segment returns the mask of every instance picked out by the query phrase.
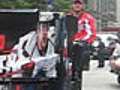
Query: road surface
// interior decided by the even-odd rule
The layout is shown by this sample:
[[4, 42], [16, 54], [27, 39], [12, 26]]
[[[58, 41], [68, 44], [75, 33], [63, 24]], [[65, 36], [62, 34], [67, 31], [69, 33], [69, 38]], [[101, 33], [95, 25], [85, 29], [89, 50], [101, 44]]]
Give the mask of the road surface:
[[109, 62], [107, 61], [104, 63], [106, 64], [104, 68], [97, 68], [97, 63], [98, 65], [97, 61], [91, 61], [90, 66], [90, 70], [88, 71], [84, 71], [83, 75], [83, 79], [82, 90], [120, 90], [120, 86], [117, 82], [117, 75], [113, 74], [109, 72], [110, 68], [109, 66]]

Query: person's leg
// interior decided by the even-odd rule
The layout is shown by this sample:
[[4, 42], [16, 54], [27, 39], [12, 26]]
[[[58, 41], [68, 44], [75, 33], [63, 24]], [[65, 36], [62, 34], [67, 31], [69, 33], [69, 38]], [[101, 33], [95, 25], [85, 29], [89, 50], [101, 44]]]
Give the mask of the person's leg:
[[89, 61], [89, 55], [90, 55], [88, 47], [81, 47], [78, 45], [77, 45], [72, 49], [74, 49], [72, 61], [73, 67], [72, 66], [73, 72], [73, 77], [74, 75], [73, 79], [75, 80], [73, 84], [74, 85], [76, 85], [74, 86], [80, 89], [78, 90], [81, 90], [82, 86], [82, 77], [83, 67], [85, 64], [86, 63]]
[[78, 45], [77, 45], [73, 47], [73, 56], [72, 60], [73, 66], [73, 76], [77, 73], [78, 76], [79, 74], [79, 73], [83, 68], [83, 67], [85, 64], [86, 63], [89, 61], [89, 57], [90, 55], [88, 47], [81, 47]]
[[110, 63], [111, 68], [110, 72], [114, 72], [116, 64], [115, 66], [115, 60], [111, 60]]
[[99, 64], [98, 67], [104, 67], [105, 62], [104, 59], [104, 55], [103, 54], [99, 54], [98, 59], [99, 59], [98, 64]]
[[79, 46], [78, 45], [74, 45], [73, 47], [72, 54], [72, 78], [74, 81], [77, 77], [78, 79], [79, 66], [79, 60], [81, 53], [80, 55], [80, 51], [81, 51]]

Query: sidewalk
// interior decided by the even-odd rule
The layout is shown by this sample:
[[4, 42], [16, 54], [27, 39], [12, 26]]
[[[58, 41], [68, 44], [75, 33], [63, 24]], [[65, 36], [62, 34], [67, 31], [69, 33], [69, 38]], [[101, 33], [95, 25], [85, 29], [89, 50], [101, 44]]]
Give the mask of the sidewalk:
[[104, 68], [97, 68], [97, 62], [95, 59], [93, 62], [92, 60], [90, 66], [90, 71], [84, 71], [83, 76], [83, 89], [81, 90], [120, 90], [120, 85], [118, 85], [117, 81], [116, 77], [117, 79], [117, 75], [110, 73], [109, 70], [110, 70], [109, 63], [110, 62], [106, 61], [106, 64]]

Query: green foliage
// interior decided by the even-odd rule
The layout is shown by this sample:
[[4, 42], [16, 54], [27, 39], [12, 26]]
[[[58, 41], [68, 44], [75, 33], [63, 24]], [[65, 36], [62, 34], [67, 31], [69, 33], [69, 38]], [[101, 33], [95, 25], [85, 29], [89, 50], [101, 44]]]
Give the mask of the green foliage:
[[2, 9], [19, 9], [26, 8], [24, 9], [30, 8], [34, 8], [39, 7], [42, 5], [36, 1], [38, 0], [1, 0], [0, 7]]
[[[40, 10], [46, 10], [47, 6], [47, 3], [44, 2], [48, 0], [0, 0], [1, 1], [0, 6], [1, 10], [2, 8], [5, 9], [21, 9], [26, 8], [24, 9], [31, 8], [40, 8]], [[71, 11], [71, 7], [70, 9], [71, 5], [71, 1], [69, 0], [53, 0], [54, 2], [53, 6], [54, 4], [54, 10], [57, 11], [67, 12]], [[45, 3], [42, 3], [43, 2]]]
[[[71, 12], [72, 8], [71, 10], [72, 5], [72, 1], [71, 3], [72, 0], [53, 0], [55, 1], [54, 6], [54, 10], [56, 11], [67, 12]], [[85, 10], [84, 11], [89, 13], [93, 13], [93, 10], [89, 8], [91, 7], [86, 4], [85, 5]]]
[[70, 0], [53, 0], [55, 1], [54, 4], [54, 9], [55, 11], [66, 12], [70, 12], [71, 11], [71, 7], [72, 3]]
[[[3, 9], [1, 8], [6, 9], [23, 9], [34, 8], [38, 8], [43, 11], [46, 11], [47, 9], [47, 5], [46, 1], [48, 0], [0, 0], [1, 1], [0, 4], [0, 8]], [[67, 12], [71, 12], [72, 9], [71, 8], [72, 3], [71, 0], [52, 0], [54, 1], [53, 5], [54, 7], [54, 11]], [[88, 12], [93, 12], [91, 10], [87, 8], [87, 9], [84, 10]]]

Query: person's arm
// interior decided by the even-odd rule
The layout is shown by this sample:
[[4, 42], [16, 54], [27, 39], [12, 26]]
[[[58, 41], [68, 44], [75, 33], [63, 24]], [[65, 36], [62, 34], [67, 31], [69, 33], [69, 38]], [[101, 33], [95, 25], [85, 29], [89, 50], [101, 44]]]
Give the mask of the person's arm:
[[[80, 27], [78, 25], [78, 30], [80, 30], [80, 32], [79, 32], [74, 36], [75, 40], [81, 40], [86, 42], [90, 42], [89, 43], [93, 41], [94, 39], [95, 41], [96, 35], [96, 25], [94, 20], [92, 16], [91, 15], [87, 15], [84, 19], [83, 17], [83, 20], [79, 21]], [[82, 34], [82, 32], [83, 32], [83, 33]]]
[[81, 40], [85, 40], [84, 41], [90, 38], [92, 34], [92, 29], [91, 22], [92, 24], [91, 20], [87, 19], [85, 19], [85, 29], [87, 33], [87, 35]]

